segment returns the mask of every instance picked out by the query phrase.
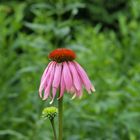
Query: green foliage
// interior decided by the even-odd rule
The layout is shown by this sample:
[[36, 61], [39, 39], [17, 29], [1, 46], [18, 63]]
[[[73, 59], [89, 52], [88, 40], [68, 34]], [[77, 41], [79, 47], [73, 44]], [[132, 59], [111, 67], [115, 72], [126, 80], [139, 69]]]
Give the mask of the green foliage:
[[66, 94], [64, 100], [64, 139], [69, 140], [136, 140], [140, 139], [140, 85], [140, 65], [139, 61], [140, 51], [140, 47], [139, 43], [140, 37], [140, 14], [140, 0], [106, 1], [97, 0], [93, 1], [80, 0], [50, 1], [40, 0], [12, 1], [2, 1], [0, 4], [0, 29], [1, 33], [0, 38], [0, 121], [0, 139], [5, 140], [48, 140], [52, 139], [52, 132], [50, 128], [50, 124], [48, 120], [44, 121], [41, 117], [41, 112], [44, 107], [49, 106], [49, 101], [42, 101], [38, 95], [38, 89], [41, 75], [48, 62], [47, 56], [50, 51], [59, 47], [67, 47], [76, 51], [77, 55], [77, 60], [86, 70], [96, 89], [95, 94], [89, 95], [85, 92], [81, 100], [76, 99], [71, 102], [70, 95]]

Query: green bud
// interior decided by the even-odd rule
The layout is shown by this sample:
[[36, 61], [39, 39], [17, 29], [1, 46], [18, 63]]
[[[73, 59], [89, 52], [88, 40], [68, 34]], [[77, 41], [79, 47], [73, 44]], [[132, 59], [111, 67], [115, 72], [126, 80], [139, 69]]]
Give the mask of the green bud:
[[58, 109], [57, 108], [52, 106], [53, 107], [47, 107], [43, 109], [42, 113], [42, 117], [45, 119], [50, 118], [48, 119], [53, 120], [56, 115], [57, 115], [58, 111]]

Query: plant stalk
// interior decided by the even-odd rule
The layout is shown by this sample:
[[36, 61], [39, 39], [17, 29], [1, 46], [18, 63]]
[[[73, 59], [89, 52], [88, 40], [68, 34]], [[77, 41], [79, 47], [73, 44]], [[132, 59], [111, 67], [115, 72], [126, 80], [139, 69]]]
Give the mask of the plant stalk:
[[57, 140], [56, 132], [54, 124], [54, 119], [53, 119], [51, 120], [50, 120], [52, 127], [54, 135], [54, 140]]
[[62, 140], [63, 136], [63, 97], [61, 97], [58, 101], [58, 121], [59, 125], [58, 123], [59, 127], [59, 131], [58, 140]]

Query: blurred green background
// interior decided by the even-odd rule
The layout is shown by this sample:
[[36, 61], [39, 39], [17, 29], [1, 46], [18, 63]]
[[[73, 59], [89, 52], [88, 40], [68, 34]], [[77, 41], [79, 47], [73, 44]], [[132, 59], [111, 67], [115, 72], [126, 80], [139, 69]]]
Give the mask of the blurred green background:
[[66, 47], [74, 50], [77, 54], [77, 60], [86, 70], [92, 82], [95, 86], [96, 90], [95, 94], [89, 95], [85, 92], [82, 99], [70, 100], [71, 96], [66, 93], [64, 100], [64, 140], [140, 140], [140, 0], [47, 0], [1, 0], [0, 3], [0, 140], [53, 140], [51, 127], [48, 120], [44, 121], [41, 117], [42, 108], [49, 106], [49, 100], [43, 102], [38, 95], [38, 89], [41, 76], [49, 61], [47, 56], [49, 52], [58, 47]]

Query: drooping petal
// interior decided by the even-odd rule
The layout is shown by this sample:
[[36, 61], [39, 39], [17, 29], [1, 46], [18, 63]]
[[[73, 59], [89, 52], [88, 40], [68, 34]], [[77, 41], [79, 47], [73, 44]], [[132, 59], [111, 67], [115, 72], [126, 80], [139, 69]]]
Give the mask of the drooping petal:
[[50, 64], [47, 71], [44, 75], [43, 77], [42, 75], [42, 77], [39, 89], [39, 94], [42, 99], [42, 92], [45, 87], [45, 85], [46, 87], [50, 77], [50, 75], [52, 71], [52, 69], [53, 65], [57, 62], [54, 62], [50, 63]]
[[54, 61], [51, 61], [46, 68], [43, 73], [42, 78], [41, 76], [41, 81], [43, 81], [47, 73], [50, 66], [53, 62]]
[[55, 69], [56, 63], [53, 63], [53, 65], [51, 71], [49, 80], [47, 85], [45, 89], [44, 96], [43, 100], [46, 100], [50, 94], [50, 91], [54, 77]]
[[75, 66], [73, 62], [68, 62], [69, 69], [70, 69], [73, 80], [74, 85], [77, 91], [81, 91], [82, 87], [81, 81], [80, 80], [79, 75], [76, 69], [75, 70]]
[[72, 94], [75, 93], [76, 90], [75, 89], [74, 85], [73, 85], [70, 90], [71, 95]]
[[76, 96], [80, 98], [82, 95], [82, 89], [78, 91], [76, 88], [75, 91]]
[[78, 97], [81, 99], [83, 95], [83, 91], [81, 90], [79, 91], [78, 92]]
[[63, 95], [65, 90], [65, 86], [64, 77], [63, 68], [62, 71], [61, 77], [60, 90], [60, 94], [58, 98], [58, 101]]
[[72, 86], [72, 77], [68, 66], [67, 62], [63, 62], [63, 72], [64, 80], [67, 92], [69, 92]]
[[61, 77], [62, 64], [61, 63], [59, 64], [60, 63], [56, 64], [55, 72], [54, 77], [54, 79], [52, 85], [52, 95], [53, 93], [52, 102], [51, 100], [50, 105], [53, 101], [55, 97], [57, 89], [58, 89], [60, 83]]
[[85, 87], [89, 94], [90, 92], [91, 94], [91, 90], [95, 91], [94, 88], [91, 83], [86, 73], [82, 67], [76, 62], [74, 62], [76, 68], [82, 80]]
[[81, 95], [82, 89], [78, 91], [75, 87], [74, 85], [73, 85], [70, 91], [71, 94], [73, 94], [72, 100], [73, 99], [76, 97], [80, 97]]
[[76, 95], [77, 94], [74, 94], [71, 99], [71, 100], [75, 99]]
[[93, 85], [91, 85], [91, 91], [94, 92], [96, 91]]

